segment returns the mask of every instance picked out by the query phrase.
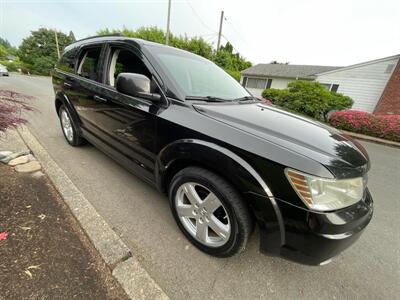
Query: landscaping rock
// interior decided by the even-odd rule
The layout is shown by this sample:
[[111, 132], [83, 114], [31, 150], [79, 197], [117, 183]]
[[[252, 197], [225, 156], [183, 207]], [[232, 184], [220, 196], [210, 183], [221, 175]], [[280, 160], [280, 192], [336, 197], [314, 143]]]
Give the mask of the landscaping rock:
[[42, 171], [41, 171], [38, 171], [34, 172], [31, 176], [34, 178], [40, 178], [45, 175], [44, 174]]
[[7, 163], [12, 160], [16, 158], [21, 156], [30, 154], [30, 151], [28, 150], [24, 150], [26, 151], [15, 152], [17, 153], [12, 153], [2, 159], [0, 159], [1, 162], [6, 163]]
[[11, 153], [12, 155], [12, 151], [0, 151], [0, 161], [5, 158], [8, 157]]
[[31, 154], [29, 154], [28, 157], [29, 161], [34, 161], [37, 159]]
[[41, 169], [41, 166], [39, 162], [37, 161], [32, 161], [25, 164], [15, 166], [15, 170], [18, 172], [25, 173], [30, 173], [38, 171]]
[[29, 159], [28, 155], [24, 155], [19, 157], [18, 157], [8, 162], [8, 165], [13, 166], [14, 166], [27, 163], [28, 161], [29, 163]]

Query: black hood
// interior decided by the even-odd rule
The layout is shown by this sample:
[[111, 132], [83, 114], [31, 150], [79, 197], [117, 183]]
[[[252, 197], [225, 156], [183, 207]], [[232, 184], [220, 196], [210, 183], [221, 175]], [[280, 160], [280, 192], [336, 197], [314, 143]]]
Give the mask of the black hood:
[[195, 105], [195, 108], [201, 113], [224, 123], [270, 142], [281, 146], [291, 151], [293, 151], [319, 162], [328, 168], [335, 176], [340, 178], [345, 177], [358, 176], [365, 173], [369, 167], [369, 158], [364, 148], [357, 142], [346, 136], [335, 129], [318, 122], [296, 115], [274, 107], [259, 103], [251, 104], [234, 104], [219, 104]]

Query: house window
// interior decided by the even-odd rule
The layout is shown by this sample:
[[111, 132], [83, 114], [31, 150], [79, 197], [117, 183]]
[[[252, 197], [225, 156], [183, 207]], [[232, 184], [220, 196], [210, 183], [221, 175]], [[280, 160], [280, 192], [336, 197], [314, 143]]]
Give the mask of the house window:
[[267, 89], [271, 88], [272, 80], [273, 79], [269, 79], [267, 80], [266, 89]]
[[386, 74], [390, 74], [392, 71], [394, 67], [394, 64], [388, 64], [386, 69], [385, 72]]
[[246, 83], [246, 87], [248, 88], [261, 89], [265, 89], [270, 87], [272, 82], [272, 79], [264, 79], [252, 78], [248, 78]]
[[321, 83], [322, 86], [328, 90], [330, 90], [331, 86], [331, 84], [329, 84]]
[[247, 77], [243, 77], [242, 82], [242, 86], [245, 87], [246, 87], [248, 77], [247, 79]]
[[338, 92], [337, 91], [339, 87], [339, 85], [337, 84], [332, 84], [331, 89], [330, 87], [330, 91], [334, 92]]
[[323, 86], [328, 90], [333, 92], [337, 92], [338, 88], [339, 88], [339, 84], [335, 84], [319, 83]]

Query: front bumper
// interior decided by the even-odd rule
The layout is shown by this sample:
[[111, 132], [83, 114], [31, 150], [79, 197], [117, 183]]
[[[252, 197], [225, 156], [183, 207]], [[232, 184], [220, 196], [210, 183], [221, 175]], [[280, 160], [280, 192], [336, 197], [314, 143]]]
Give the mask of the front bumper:
[[373, 214], [373, 200], [367, 189], [364, 198], [364, 199], [349, 207], [334, 212], [322, 213], [318, 213], [294, 206], [278, 199], [275, 199], [281, 214], [276, 219], [281, 221], [272, 226], [274, 222], [262, 222], [261, 231], [261, 251], [265, 253], [281, 256], [291, 260], [305, 264], [314, 265], [324, 264], [350, 246], [359, 238], [365, 228], [369, 223]]

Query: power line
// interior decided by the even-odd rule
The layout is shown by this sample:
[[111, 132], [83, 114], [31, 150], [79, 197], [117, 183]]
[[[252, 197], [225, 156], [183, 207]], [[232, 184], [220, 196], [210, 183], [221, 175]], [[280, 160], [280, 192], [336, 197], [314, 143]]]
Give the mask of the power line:
[[195, 14], [197, 18], [200, 22], [205, 27], [212, 32], [216, 34], [217, 32], [206, 24], [199, 15], [191, 4], [191, 3], [186, 0], [185, 1], [189, 6], [194, 14]]
[[222, 36], [226, 41], [230, 43], [233, 49], [234, 49], [239, 55], [241, 51], [240, 51], [236, 48], [233, 46], [232, 42], [229, 41], [226, 36], [222, 34]]
[[240, 33], [226, 17], [225, 19], [226, 23], [232, 28], [230, 29], [233, 29], [238, 36], [243, 42], [247, 43], [247, 41], [241, 33], [240, 35]]

